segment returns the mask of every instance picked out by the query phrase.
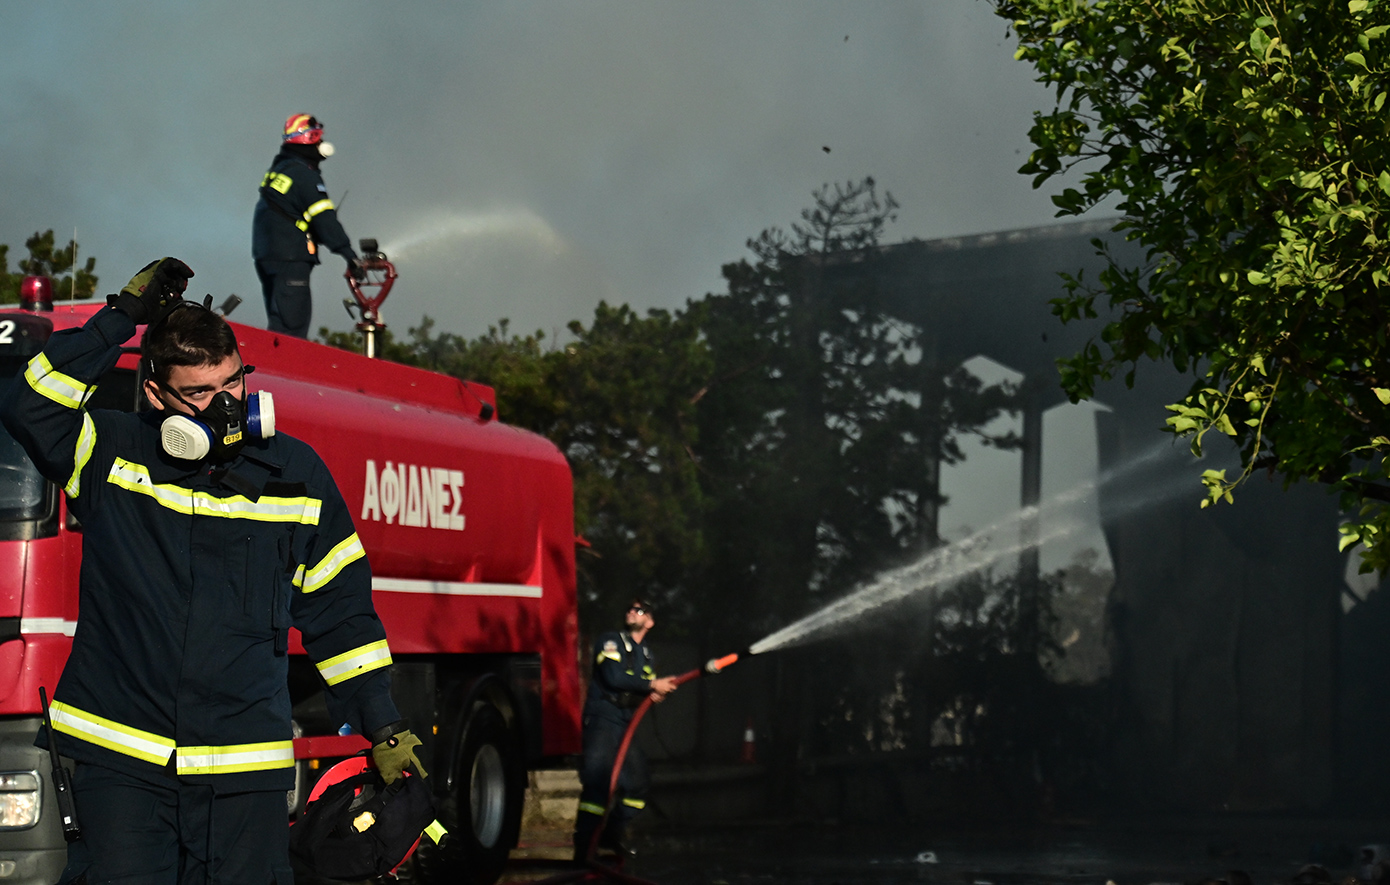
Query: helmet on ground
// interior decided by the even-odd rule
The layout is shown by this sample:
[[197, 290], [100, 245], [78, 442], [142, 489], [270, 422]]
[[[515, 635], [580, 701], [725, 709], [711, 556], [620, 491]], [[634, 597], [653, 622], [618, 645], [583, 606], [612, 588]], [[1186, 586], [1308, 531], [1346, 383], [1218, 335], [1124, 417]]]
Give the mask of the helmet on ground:
[[408, 772], [388, 787], [365, 756], [358, 755], [345, 760], [330, 768], [315, 785], [304, 813], [290, 828], [290, 850], [317, 875], [332, 879], [361, 880], [388, 874], [409, 856], [424, 832], [438, 842], [445, 834], [435, 820], [432, 794], [424, 779]]
[[284, 127], [283, 138], [284, 143], [290, 143], [310, 145], [319, 144], [323, 138], [323, 126], [316, 118], [311, 115], [299, 113], [290, 115], [287, 119]]

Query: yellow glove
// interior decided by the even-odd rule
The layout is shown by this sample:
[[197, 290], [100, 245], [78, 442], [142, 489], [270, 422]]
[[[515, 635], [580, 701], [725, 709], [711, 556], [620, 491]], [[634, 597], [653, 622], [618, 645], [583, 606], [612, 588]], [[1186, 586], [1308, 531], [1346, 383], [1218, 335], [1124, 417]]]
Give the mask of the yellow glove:
[[183, 262], [174, 258], [167, 257], [151, 263], [142, 268], [118, 294], [108, 296], [108, 304], [130, 316], [137, 324], [156, 322], [181, 299], [194, 272]]
[[372, 750], [373, 759], [382, 778], [388, 785], [399, 779], [406, 768], [413, 767], [420, 777], [427, 777], [426, 772], [415, 753], [414, 748], [422, 746], [421, 740], [406, 728], [373, 745]]

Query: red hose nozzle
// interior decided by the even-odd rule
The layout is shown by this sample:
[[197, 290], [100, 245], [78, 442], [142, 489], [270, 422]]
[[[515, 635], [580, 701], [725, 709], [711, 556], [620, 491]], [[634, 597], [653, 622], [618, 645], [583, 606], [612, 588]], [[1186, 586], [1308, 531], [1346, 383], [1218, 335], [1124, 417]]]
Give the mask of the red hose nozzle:
[[712, 659], [705, 665], [705, 671], [711, 674], [716, 674], [736, 662], [740, 657], [738, 653], [734, 653], [716, 659]]

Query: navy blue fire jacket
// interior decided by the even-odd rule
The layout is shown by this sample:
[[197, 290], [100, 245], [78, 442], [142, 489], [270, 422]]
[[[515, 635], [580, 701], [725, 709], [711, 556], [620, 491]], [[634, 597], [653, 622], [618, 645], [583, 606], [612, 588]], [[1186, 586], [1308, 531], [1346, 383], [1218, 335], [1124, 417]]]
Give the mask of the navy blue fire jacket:
[[254, 212], [252, 253], [255, 260], [296, 261], [318, 264], [320, 260], [318, 253], [319, 245], [349, 261], [357, 257], [349, 238], [338, 219], [321, 174], [309, 161], [287, 151], [281, 151], [262, 180], [259, 200]]
[[114, 365], [135, 324], [123, 313], [106, 307], [80, 329], [56, 332], [0, 406], [0, 418], [46, 477], [63, 488], [83, 533], [79, 617], [72, 649], [50, 710], [60, 750], [69, 757], [150, 778], [176, 774], [187, 782], [214, 784], [227, 792], [293, 787], [291, 707], [287, 684], [288, 628], [294, 625], [323, 679], [333, 718], [364, 734], [400, 718], [390, 696], [390, 651], [371, 599], [369, 566], [348, 510], [325, 464], [307, 444], [285, 435], [248, 443], [228, 465], [179, 460], [162, 452], [157, 411], [137, 414], [83, 408], [100, 377]]
[[582, 716], [586, 721], [593, 715], [626, 725], [630, 721], [635, 710], [651, 691], [651, 681], [655, 679], [654, 656], [645, 641], [638, 643], [627, 631], [615, 631], [601, 634], [595, 642], [593, 673]]

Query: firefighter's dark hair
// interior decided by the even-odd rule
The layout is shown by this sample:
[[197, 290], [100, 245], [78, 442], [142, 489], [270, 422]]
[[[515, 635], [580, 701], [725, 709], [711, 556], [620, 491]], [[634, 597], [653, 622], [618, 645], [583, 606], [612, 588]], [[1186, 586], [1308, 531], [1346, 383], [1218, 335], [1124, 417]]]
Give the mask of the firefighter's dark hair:
[[162, 384], [167, 384], [172, 368], [179, 366], [212, 366], [237, 353], [238, 349], [235, 333], [221, 315], [194, 302], [184, 301], [175, 306], [169, 313], [146, 329], [141, 341], [141, 352], [146, 377], [152, 378]]

